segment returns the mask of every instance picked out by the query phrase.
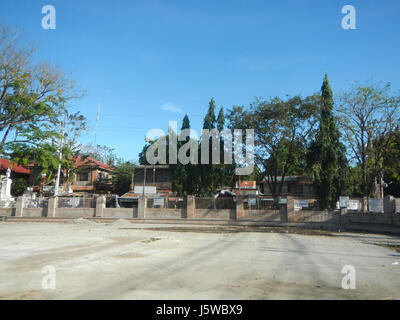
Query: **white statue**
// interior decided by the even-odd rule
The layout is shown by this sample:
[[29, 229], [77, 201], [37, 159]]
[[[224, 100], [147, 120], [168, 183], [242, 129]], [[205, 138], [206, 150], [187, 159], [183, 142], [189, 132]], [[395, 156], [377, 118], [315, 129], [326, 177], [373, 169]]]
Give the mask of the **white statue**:
[[3, 176], [0, 183], [0, 201], [2, 206], [9, 206], [11, 202], [12, 204], [15, 200], [11, 195], [11, 188], [12, 180], [10, 179], [11, 171], [9, 167], [6, 171], [6, 175], [5, 177]]

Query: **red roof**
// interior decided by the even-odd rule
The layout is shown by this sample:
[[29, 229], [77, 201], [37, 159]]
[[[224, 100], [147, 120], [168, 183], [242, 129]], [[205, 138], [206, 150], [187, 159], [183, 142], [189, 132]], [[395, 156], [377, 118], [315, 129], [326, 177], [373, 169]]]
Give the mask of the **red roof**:
[[[111, 171], [113, 170], [110, 166], [92, 158], [88, 157], [84, 158], [80, 155], [75, 157], [74, 156], [75, 165], [76, 167], [80, 167], [84, 166], [101, 168], [102, 169]], [[27, 170], [29, 175], [30, 171], [30, 170], [23, 167], [17, 165], [17, 167], [22, 168], [22, 170]], [[24, 167], [28, 167], [32, 168], [35, 167], [35, 164], [29, 164]], [[3, 170], [5, 170], [9, 167], [7, 167]], [[1, 167], [0, 165], [0, 170], [2, 170]], [[8, 160], [3, 159], [3, 160], [8, 161]], [[16, 172], [18, 171], [12, 170]], [[21, 173], [23, 172], [19, 172], [17, 173]]]
[[112, 168], [106, 164], [103, 163], [99, 161], [89, 157], [87, 157], [83, 159], [81, 155], [78, 156], [74, 158], [76, 167], [86, 166], [97, 167], [107, 170], [113, 171], [112, 170]]
[[12, 172], [13, 172], [21, 174], [30, 174], [30, 170], [13, 162], [9, 161], [10, 160], [0, 158], [0, 171], [6, 171], [9, 167]]

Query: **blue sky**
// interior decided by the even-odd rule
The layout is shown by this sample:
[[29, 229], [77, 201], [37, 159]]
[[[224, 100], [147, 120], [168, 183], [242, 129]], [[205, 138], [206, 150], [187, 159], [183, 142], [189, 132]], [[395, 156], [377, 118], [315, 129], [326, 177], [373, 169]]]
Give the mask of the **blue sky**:
[[[0, 0], [0, 23], [24, 31], [24, 41], [33, 43], [38, 47], [37, 58], [58, 65], [88, 91], [86, 97], [71, 104], [74, 110], [80, 110], [89, 120], [89, 129], [82, 142], [94, 142], [97, 105], [102, 104], [96, 142], [114, 148], [117, 154], [127, 160], [136, 160], [143, 145], [146, 132], [156, 127], [167, 131], [169, 120], [177, 120], [179, 128], [185, 112], [189, 116], [192, 127], [199, 132], [211, 97], [215, 98], [218, 107], [229, 108], [233, 105], [247, 105], [257, 96], [309, 95], [319, 90], [324, 73], [328, 72], [334, 92], [339, 92], [351, 86], [354, 81], [390, 81], [395, 89], [400, 89], [399, 71], [400, 43], [400, 2], [396, 0], [342, 0], [206, 1], [157, 1], [45, 0]], [[343, 30], [341, 8], [349, 3], [357, 9], [357, 30]], [[57, 30], [42, 30], [42, 7], [49, 4], [56, 8]]]

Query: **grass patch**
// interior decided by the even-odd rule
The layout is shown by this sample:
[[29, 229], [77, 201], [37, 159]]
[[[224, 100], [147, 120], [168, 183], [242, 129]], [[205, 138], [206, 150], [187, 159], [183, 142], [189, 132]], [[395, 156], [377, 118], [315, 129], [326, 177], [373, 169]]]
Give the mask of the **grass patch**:
[[141, 241], [143, 243], [149, 243], [154, 242], [162, 239], [160, 238], [156, 238], [152, 237], [152, 238]]

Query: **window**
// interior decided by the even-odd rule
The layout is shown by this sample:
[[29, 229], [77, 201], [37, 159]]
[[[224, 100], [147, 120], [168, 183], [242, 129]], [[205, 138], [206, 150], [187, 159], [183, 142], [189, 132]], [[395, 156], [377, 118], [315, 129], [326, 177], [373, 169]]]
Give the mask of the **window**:
[[78, 174], [78, 181], [89, 181], [89, 172], [81, 172], [79, 173]]
[[303, 185], [294, 183], [289, 183], [288, 186], [288, 193], [293, 194], [303, 194]]

